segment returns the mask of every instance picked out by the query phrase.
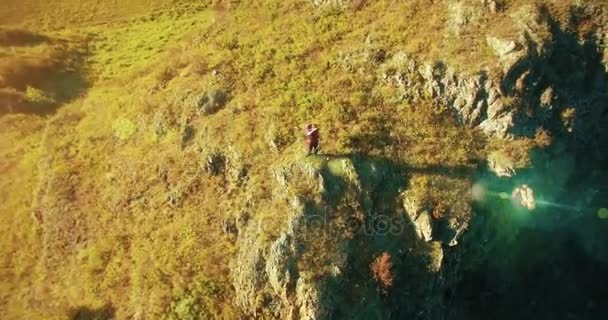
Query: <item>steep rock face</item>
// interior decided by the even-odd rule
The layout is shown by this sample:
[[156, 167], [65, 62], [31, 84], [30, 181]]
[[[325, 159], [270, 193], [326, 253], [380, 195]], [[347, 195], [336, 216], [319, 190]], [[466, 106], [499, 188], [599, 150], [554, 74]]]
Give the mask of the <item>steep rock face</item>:
[[[242, 248], [239, 253], [233, 271], [235, 288], [237, 289], [237, 302], [243, 309], [256, 316], [259, 312], [270, 312], [272, 316], [288, 319], [322, 319], [327, 313], [323, 304], [320, 300], [320, 293], [314, 280], [306, 278], [305, 274], [300, 274], [296, 262], [300, 258], [301, 250], [297, 247], [303, 245], [296, 239], [299, 235], [293, 234], [294, 230], [286, 230], [274, 241], [267, 244], [262, 240], [251, 238], [260, 235], [249, 230], [241, 241]], [[289, 224], [288, 229], [298, 229], [302, 215], [302, 211], [298, 213], [294, 212], [294, 219]]]
[[[590, 68], [591, 64], [606, 70], [606, 47], [601, 40], [606, 36], [601, 23], [605, 17], [600, 14], [591, 15], [596, 21], [597, 29], [592, 31], [587, 37], [579, 41], [571, 31], [564, 30], [551, 16], [545, 7], [530, 6], [522, 7], [509, 16], [516, 31], [507, 36], [486, 35], [486, 42], [496, 56], [499, 70], [484, 70], [471, 74], [459, 72], [441, 62], [422, 63], [404, 53], [398, 52], [391, 55], [379, 68], [380, 77], [389, 85], [399, 88], [401, 98], [408, 101], [415, 102], [423, 98], [431, 98], [440, 107], [449, 107], [454, 113], [458, 121], [464, 125], [481, 128], [488, 136], [507, 138], [523, 135], [530, 136], [540, 127], [555, 127], [560, 125], [559, 113], [569, 106], [574, 108], [585, 109], [605, 95], [605, 90], [599, 89], [607, 77]], [[577, 86], [564, 80], [569, 75], [583, 82], [594, 79], [593, 87], [598, 87], [585, 96], [583, 87], [573, 91]], [[573, 52], [571, 56], [565, 57], [565, 52]], [[579, 59], [580, 63], [575, 63], [573, 59]]]
[[455, 71], [442, 63], [428, 64], [420, 64], [413, 59], [402, 53], [396, 53], [384, 66], [382, 78], [388, 83], [399, 88], [403, 99], [408, 101], [415, 102], [423, 98], [430, 98], [439, 106], [447, 106], [454, 110], [457, 120], [464, 125], [481, 128], [489, 135], [501, 137], [506, 137], [513, 125], [514, 111], [504, 104], [499, 84], [489, 79], [487, 72], [481, 72], [471, 76], [458, 75]]
[[[606, 45], [602, 42], [602, 22], [606, 18], [593, 5], [581, 7], [570, 7], [572, 18], [567, 23], [551, 15], [550, 9], [546, 6], [529, 6], [522, 7], [509, 16], [518, 30], [510, 36], [501, 38], [488, 37], [488, 43], [495, 53], [502, 68], [502, 78], [497, 89], [515, 108], [512, 125], [508, 132], [516, 136], [531, 136], [538, 128], [543, 127], [557, 134], [564, 130], [572, 132], [572, 126], [563, 115], [570, 108], [587, 113], [589, 109], [605, 110], [605, 105], [601, 101], [606, 95], [606, 89], [599, 89], [606, 86], [605, 55], [601, 57]], [[592, 135], [588, 126], [596, 121], [579, 118], [578, 127], [581, 137]], [[581, 20], [592, 26], [583, 28]], [[584, 13], [592, 10], [594, 14]], [[574, 13], [580, 9], [583, 13]]]
[[[236, 303], [249, 315], [287, 319], [384, 318], [392, 314], [412, 316], [423, 312], [425, 318], [432, 319], [440, 314], [441, 297], [453, 279], [443, 279], [443, 268], [452, 255], [444, 247], [455, 245], [469, 222], [449, 219], [442, 225], [438, 225], [420, 198], [407, 191], [403, 192], [406, 172], [383, 160], [329, 156], [308, 158], [280, 164], [270, 170], [274, 186], [270, 205], [277, 216], [267, 217], [260, 213], [239, 232], [239, 250], [232, 269], [233, 284], [236, 290]], [[385, 252], [390, 253], [394, 264], [390, 271], [395, 280], [394, 288], [385, 287], [373, 280], [370, 267], [375, 258]], [[391, 299], [385, 298], [392, 291]], [[264, 204], [257, 209], [263, 211]]]
[[404, 208], [415, 228], [416, 234], [420, 239], [429, 242], [432, 240], [432, 236], [433, 232], [432, 223], [430, 215], [425, 205], [422, 200], [421, 200], [410, 192], [407, 191], [402, 194]]
[[[606, 47], [605, 15], [592, 5], [570, 8], [572, 16], [580, 9], [583, 18], [573, 18], [567, 23], [557, 20], [546, 6], [522, 6], [509, 15], [513, 29], [509, 33], [491, 32], [485, 36], [486, 42], [496, 61], [496, 68], [472, 73], [459, 72], [441, 62], [422, 63], [404, 52], [389, 53], [373, 48], [341, 56], [342, 63], [352, 72], [367, 72], [362, 61], [372, 62], [376, 67], [376, 78], [397, 89], [399, 99], [413, 102], [430, 98], [439, 108], [448, 107], [462, 125], [481, 128], [488, 136], [509, 139], [523, 136], [532, 137], [542, 128], [564, 141], [574, 142], [575, 149], [566, 149], [560, 142], [544, 160], [535, 162], [538, 167], [544, 162], [547, 168], [535, 168], [543, 172], [527, 179], [542, 181], [545, 193], [557, 195], [574, 173], [569, 153], [576, 149], [601, 153], [605, 151], [606, 131], [597, 125], [598, 121], [605, 121], [608, 114], [606, 101], [608, 84], [606, 73], [608, 60]], [[432, 270], [440, 270], [443, 276], [426, 278], [434, 287], [425, 292], [427, 301], [419, 305], [434, 306], [440, 303], [434, 300], [441, 292], [453, 292], [449, 288], [462, 277], [461, 272], [464, 265], [478, 258], [465, 255], [469, 247], [454, 251], [444, 251], [435, 241], [436, 226], [429, 222], [427, 210], [406, 192], [403, 196], [405, 211], [412, 223], [417, 238], [438, 249], [432, 260], [437, 264], [428, 267]], [[499, 177], [510, 178], [515, 175], [513, 160], [494, 153], [489, 160], [490, 170]], [[449, 220], [450, 237], [444, 243], [450, 246], [457, 246], [459, 238], [469, 227], [469, 222]], [[437, 315], [428, 308], [419, 318], [435, 319]], [[580, 29], [580, 20], [593, 25], [584, 34]], [[474, 223], [477, 230], [488, 222], [478, 220]], [[561, 163], [554, 167], [550, 166], [551, 161]], [[555, 228], [548, 220], [538, 224], [548, 224]], [[595, 143], [591, 137], [599, 139]], [[485, 241], [481, 238], [473, 241]], [[466, 246], [477, 244], [470, 242]]]
[[[426, 244], [432, 234], [430, 215], [424, 229], [418, 233], [414, 222], [403, 212], [399, 192], [403, 173], [386, 162], [362, 159], [316, 157], [278, 165], [272, 170], [275, 186], [271, 204], [275, 212], [286, 212], [276, 217], [269, 217], [250, 222], [239, 236], [240, 249], [232, 270], [238, 303], [246, 313], [256, 316], [264, 315], [286, 319], [308, 319], [351, 318], [359, 314], [374, 316], [387, 315], [392, 310], [381, 297], [381, 291], [371, 276], [369, 266], [378, 253], [389, 251], [398, 243], [405, 246], [420, 244], [415, 255], [429, 256], [429, 263], [439, 269], [443, 259], [441, 245], [437, 243]], [[420, 273], [427, 268], [423, 265], [398, 263], [405, 253], [394, 251], [398, 267]], [[387, 206], [393, 199], [396, 207]], [[404, 309], [404, 315], [413, 311]], [[415, 291], [424, 289], [413, 287]]]
[[[287, 202], [285, 215], [264, 218], [250, 223], [239, 240], [240, 250], [233, 268], [234, 285], [237, 292], [237, 303], [250, 314], [268, 313], [272, 316], [287, 319], [325, 319], [328, 315], [331, 304], [323, 300], [326, 279], [339, 277], [345, 267], [346, 259], [343, 249], [347, 245], [348, 239], [341, 236], [336, 237], [324, 234], [328, 217], [318, 211], [318, 204], [322, 202], [320, 198], [327, 187], [324, 176], [318, 170], [306, 163], [297, 163], [290, 165], [277, 167], [273, 172], [276, 188], [273, 192], [273, 202]], [[315, 264], [312, 255], [321, 255], [326, 258], [316, 271], [310, 264]], [[301, 187], [317, 194], [310, 198], [298, 193]], [[277, 220], [284, 220], [276, 230], [273, 225]], [[311, 252], [312, 247], [325, 252]], [[271, 234], [277, 234], [276, 238], [272, 236], [266, 238]], [[324, 240], [324, 247], [318, 247]]]
[[[553, 145], [545, 150], [534, 152], [531, 168], [519, 177], [509, 179], [515, 174], [511, 160], [491, 153], [488, 165], [493, 174], [481, 177], [490, 181], [490, 185], [506, 191], [527, 189], [526, 183], [534, 184], [534, 191], [542, 195], [544, 204], [534, 203], [520, 195], [520, 204], [513, 206], [505, 201], [497, 201], [475, 216], [459, 250], [466, 253], [458, 258], [463, 264], [453, 270], [478, 270], [472, 277], [483, 276], [491, 273], [496, 282], [475, 287], [474, 292], [488, 291], [490, 295], [501, 297], [503, 306], [522, 305], [521, 310], [509, 310], [500, 316], [517, 318], [516, 314], [559, 315], [566, 309], [579, 316], [593, 318], [592, 314], [604, 314], [603, 308], [572, 311], [579, 302], [573, 303], [569, 298], [561, 300], [546, 289], [568, 286], [560, 281], [566, 273], [578, 274], [572, 278], [595, 278], [597, 274], [581, 275], [577, 266], [604, 265], [604, 250], [597, 247], [593, 250], [585, 249], [598, 243], [595, 226], [598, 222], [592, 208], [602, 201], [596, 194], [597, 182], [604, 175], [593, 168], [606, 160], [606, 130], [596, 127], [597, 121], [606, 121], [608, 106], [605, 102], [608, 86], [606, 70], [605, 16], [595, 4], [578, 4], [563, 8], [552, 8], [553, 4], [536, 6], [524, 6], [509, 16], [518, 31], [508, 35], [498, 32], [487, 36], [487, 43], [497, 57], [502, 75], [494, 88], [513, 112], [513, 122], [506, 133], [510, 135], [531, 137], [539, 127], [548, 130], [554, 138]], [[513, 287], [501, 288], [494, 284], [527, 277], [534, 279], [534, 285], [524, 281], [518, 289], [526, 292], [525, 303], [520, 303], [518, 298], [507, 297], [514, 291]], [[528, 300], [554, 301], [546, 309], [527, 305]], [[585, 292], [579, 300], [581, 305], [597, 298], [594, 293]], [[472, 281], [465, 277], [457, 287], [466, 291]], [[587, 251], [570, 266], [568, 255], [577, 255]], [[546, 201], [557, 204], [572, 204], [572, 206], [547, 205]], [[467, 312], [461, 318], [476, 318]], [[540, 281], [533, 275], [545, 273]], [[524, 219], [517, 212], [527, 212]], [[552, 262], [553, 257], [558, 257], [559, 262]], [[530, 289], [538, 285], [542, 290]], [[514, 248], [521, 252], [512, 254]]]

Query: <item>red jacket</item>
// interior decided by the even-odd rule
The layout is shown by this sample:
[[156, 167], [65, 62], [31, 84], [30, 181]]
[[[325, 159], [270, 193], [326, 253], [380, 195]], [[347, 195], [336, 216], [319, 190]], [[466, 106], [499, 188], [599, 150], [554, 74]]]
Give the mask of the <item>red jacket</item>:
[[312, 145], [318, 144], [319, 136], [319, 132], [318, 128], [309, 128], [311, 129], [306, 129], [305, 133], [307, 142]]

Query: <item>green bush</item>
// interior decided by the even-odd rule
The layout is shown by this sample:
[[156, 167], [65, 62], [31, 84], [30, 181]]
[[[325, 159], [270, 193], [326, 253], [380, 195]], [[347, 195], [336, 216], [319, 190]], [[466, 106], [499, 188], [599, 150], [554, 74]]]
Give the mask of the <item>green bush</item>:
[[222, 312], [220, 308], [222, 304], [220, 300], [222, 294], [222, 290], [216, 283], [209, 281], [200, 281], [194, 285], [192, 289], [184, 293], [175, 299], [171, 304], [168, 311], [162, 318], [168, 320], [188, 320], [211, 319], [217, 319]]

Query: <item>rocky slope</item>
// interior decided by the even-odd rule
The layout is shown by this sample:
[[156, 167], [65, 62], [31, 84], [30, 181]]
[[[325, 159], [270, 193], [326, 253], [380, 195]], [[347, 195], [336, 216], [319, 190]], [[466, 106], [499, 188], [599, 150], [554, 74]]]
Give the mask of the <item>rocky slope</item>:
[[[302, 259], [299, 248], [318, 246], [303, 243], [311, 231], [301, 226], [306, 219], [322, 219], [321, 227], [336, 230], [334, 219], [345, 219], [336, 215], [347, 215], [357, 207], [372, 225], [379, 216], [372, 215], [379, 210], [370, 205], [378, 202], [365, 197], [379, 195], [378, 185], [365, 186], [358, 180], [359, 174], [351, 159], [344, 159], [342, 164], [346, 182], [334, 182], [339, 193], [329, 197], [321, 207], [350, 196], [360, 200], [333, 213], [332, 206], [319, 217], [297, 197], [292, 199], [293, 214], [279, 237], [266, 246], [250, 238], [259, 228], [249, 231], [243, 238], [234, 273], [238, 300], [244, 309], [254, 315], [264, 312], [276, 317], [294, 319], [351, 318], [387, 318], [407, 316], [423, 319], [439, 319], [466, 316], [457, 304], [441, 305], [463, 298], [458, 296], [466, 270], [479, 266], [475, 259], [489, 260], [481, 256], [495, 253], [490, 247], [517, 246], [519, 240], [506, 241], [497, 234], [510, 232], [487, 227], [501, 209], [477, 208], [489, 215], [481, 222], [475, 221], [464, 248], [449, 248], [458, 244], [457, 238], [469, 227], [470, 220], [453, 220], [438, 225], [424, 209], [424, 205], [404, 191], [389, 212], [406, 212], [406, 222], [390, 220], [389, 226], [406, 226], [406, 230], [384, 234], [382, 230], [371, 230], [372, 234], [349, 239], [336, 235], [320, 249], [332, 252], [325, 262], [329, 270], [315, 279], [298, 268]], [[344, 66], [356, 72], [364, 72], [362, 65], [376, 62], [379, 79], [396, 88], [399, 99], [413, 103], [430, 98], [437, 107], [447, 106], [461, 125], [480, 128], [486, 135], [509, 140], [519, 137], [533, 137], [540, 129], [549, 131], [559, 146], [538, 155], [533, 165], [538, 166], [534, 177], [522, 167], [525, 177], [518, 181], [535, 181], [548, 198], [557, 199], [566, 192], [564, 185], [576, 175], [588, 176], [588, 170], [572, 168], [573, 154], [590, 151], [595, 166], [605, 161], [606, 129], [601, 123], [606, 120], [608, 91], [605, 16], [602, 6], [590, 5], [571, 9], [570, 25], [559, 24], [549, 8], [552, 4], [523, 5], [509, 14], [508, 22], [514, 30], [507, 37], [490, 33], [484, 36], [496, 59], [496, 66], [471, 74], [458, 72], [441, 62], [423, 63], [404, 53], [386, 53], [369, 43], [370, 48], [342, 56]], [[371, 288], [353, 288], [351, 284], [358, 276], [345, 270], [361, 268], [353, 256], [361, 253], [362, 248], [385, 240], [384, 250], [392, 250], [391, 240], [378, 238], [400, 237], [397, 269], [402, 273], [416, 276], [387, 296], [379, 295]], [[545, 216], [536, 221], [557, 232], [553, 239], [560, 242], [564, 227], [572, 222], [569, 213], [550, 220]], [[514, 159], [496, 159], [491, 156], [489, 169], [499, 176], [514, 177]], [[326, 183], [333, 180], [323, 168], [308, 172], [312, 185], [319, 184], [319, 192], [328, 192]], [[594, 188], [603, 188], [597, 171], [592, 169], [595, 183], [583, 186], [591, 193], [576, 208], [593, 208]], [[389, 172], [385, 163], [373, 180], [391, 185], [391, 178], [405, 173]], [[576, 243], [585, 246], [590, 242], [597, 243], [595, 238], [601, 227], [593, 227], [590, 236], [577, 237]], [[455, 1], [454, 6], [465, 6], [467, 14], [475, 15], [475, 10], [485, 10], [478, 5]], [[594, 305], [589, 309], [569, 314], [600, 314], [603, 309]], [[605, 263], [606, 246], [602, 246], [592, 255]], [[405, 261], [422, 258], [428, 265], [413, 265]], [[491, 1], [489, 11], [482, 14], [496, 14], [497, 4]], [[466, 22], [475, 18], [461, 12], [458, 18]], [[518, 312], [503, 310], [502, 318]], [[489, 184], [505, 184], [494, 178], [482, 178], [496, 181]], [[345, 188], [354, 194], [339, 195]], [[561, 171], [561, 177], [555, 179], [555, 171]], [[576, 111], [576, 120], [569, 116]], [[445, 235], [435, 240], [436, 234]], [[459, 28], [463, 22], [454, 22]], [[566, 195], [562, 200], [574, 198]]]
[[[600, 284], [608, 271], [605, 223], [595, 212], [605, 204], [608, 100], [608, 16], [604, 4], [571, 2], [483, 1], [269, 1], [255, 3], [221, 2], [197, 31], [146, 68], [100, 82], [45, 117], [8, 110], [0, 123], [4, 200], [2, 211], [3, 244], [1, 310], [6, 319], [43, 318], [196, 319], [200, 318], [315, 319], [426, 319], [599, 318], [608, 313], [601, 300], [607, 293]], [[311, 121], [321, 125], [322, 154], [304, 157], [300, 126]], [[529, 184], [538, 198], [536, 211], [530, 212], [508, 200], [514, 186]]]

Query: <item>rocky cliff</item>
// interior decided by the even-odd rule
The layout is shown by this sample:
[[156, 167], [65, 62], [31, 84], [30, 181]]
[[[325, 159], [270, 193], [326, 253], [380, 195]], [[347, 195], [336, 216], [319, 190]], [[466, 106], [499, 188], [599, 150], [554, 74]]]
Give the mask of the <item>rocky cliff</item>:
[[[0, 119], [0, 167], [4, 174], [0, 231], [7, 234], [2, 243], [0, 308], [8, 319], [86, 317], [129, 319], [429, 319], [600, 318], [608, 312], [604, 303], [608, 253], [604, 219], [597, 209], [605, 207], [608, 98], [608, 15], [605, 4], [574, 1], [360, 1], [265, 0], [260, 2], [222, 1], [180, 24], [157, 13], [118, 27], [120, 39], [129, 39], [133, 29], [167, 20], [191, 34], [142, 68], [122, 69], [123, 61], [94, 52], [136, 51], [142, 48], [95, 42], [105, 33], [93, 28], [77, 60], [80, 73], [102, 61], [115, 68], [79, 91], [56, 101], [43, 113], [0, 106], [4, 114]], [[321, 153], [305, 156], [301, 126], [312, 121], [321, 128]], [[5, 47], [0, 37], [0, 54], [30, 54], [31, 47]], [[24, 96], [33, 82], [1, 92]], [[11, 86], [7, 76], [0, 69], [0, 85]], [[516, 201], [525, 189], [527, 208]]]
[[[307, 180], [319, 193], [316, 201], [296, 195], [285, 195], [291, 212], [282, 232], [266, 244], [259, 239], [261, 224], [255, 224], [245, 231], [233, 271], [239, 304], [255, 316], [265, 312], [270, 316], [293, 319], [357, 318], [389, 318], [407, 316], [423, 319], [442, 319], [460, 315], [456, 302], [467, 270], [478, 265], [475, 259], [487, 259], [477, 255], [490, 254], [492, 246], [506, 246], [487, 224], [497, 217], [451, 220], [437, 224], [423, 201], [403, 185], [387, 190], [394, 177], [407, 174], [391, 168], [389, 163], [371, 163], [373, 184], [362, 184], [360, 166], [368, 159], [344, 159], [321, 160], [321, 167], [309, 167], [295, 176], [292, 169], [278, 171], [278, 188], [283, 189], [296, 181]], [[601, 6], [587, 5], [570, 7], [566, 24], [554, 16], [557, 4], [523, 5], [510, 12], [503, 23], [511, 29], [484, 34], [494, 62], [491, 67], [474, 72], [458, 71], [442, 61], [424, 62], [403, 52], [386, 52], [368, 39], [365, 49], [339, 55], [338, 63], [352, 73], [365, 73], [369, 64], [375, 65], [376, 76], [383, 84], [397, 89], [395, 98], [412, 103], [430, 99], [435, 108], [447, 107], [460, 125], [479, 128], [488, 136], [508, 140], [534, 136], [544, 129], [550, 133], [560, 146], [538, 155], [533, 165], [546, 166], [531, 178], [525, 166], [520, 168], [525, 176], [518, 181], [549, 179], [555, 170], [566, 170], [558, 183], [562, 186], [575, 175], [584, 173], [564, 164], [572, 159], [572, 153], [587, 150], [602, 158], [606, 148], [606, 131], [601, 122], [606, 120], [607, 76], [606, 16]], [[374, 256], [374, 252], [391, 251], [398, 261], [395, 267], [404, 279], [386, 296], [371, 283], [358, 283], [369, 260], [361, 262], [356, 256], [365, 252]], [[453, 1], [449, 7], [456, 15], [451, 18], [453, 37], [459, 37], [460, 28], [483, 15], [501, 15], [501, 5], [493, 2], [479, 4], [465, 1]], [[517, 177], [513, 159], [496, 159], [496, 153], [489, 157], [489, 168], [496, 176]], [[306, 251], [311, 249], [326, 269], [311, 277], [311, 271], [300, 269]], [[319, 226], [332, 236], [331, 241], [316, 244], [305, 241], [321, 241], [306, 224], [321, 219]], [[459, 238], [472, 223], [473, 231], [462, 248], [457, 247]], [[404, 228], [390, 231], [373, 229], [377, 222]], [[342, 220], [355, 221], [355, 229], [341, 229]], [[405, 212], [404, 221], [392, 220], [394, 213]], [[565, 190], [554, 188], [546, 193], [556, 197]], [[360, 226], [372, 227], [371, 234], [361, 232]], [[592, 197], [579, 205], [592, 206]], [[489, 177], [498, 185], [506, 182]], [[388, 207], [385, 197], [392, 192]], [[551, 228], [564, 225], [568, 218]], [[418, 264], [407, 260], [426, 261]], [[340, 173], [335, 177], [332, 167]], [[491, 241], [480, 246], [479, 241]], [[489, 210], [481, 208], [464, 210]]]

